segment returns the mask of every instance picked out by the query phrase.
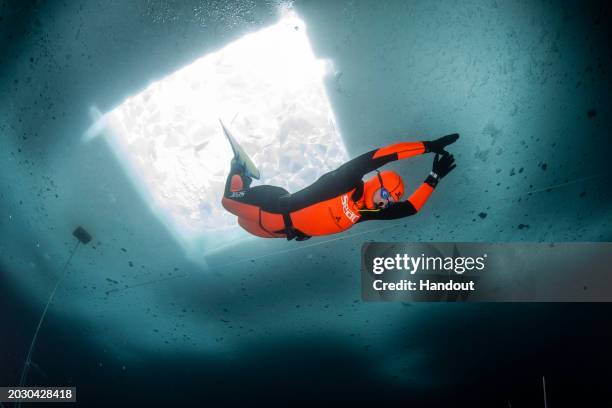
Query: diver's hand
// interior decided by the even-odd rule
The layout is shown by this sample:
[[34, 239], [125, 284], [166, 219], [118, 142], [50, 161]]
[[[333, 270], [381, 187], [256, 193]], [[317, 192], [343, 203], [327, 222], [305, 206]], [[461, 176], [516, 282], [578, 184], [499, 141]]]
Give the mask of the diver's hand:
[[454, 160], [454, 156], [446, 152], [442, 155], [436, 154], [433, 163], [433, 167], [431, 172], [425, 181], [425, 183], [429, 184], [431, 187], [435, 188], [440, 180], [453, 170], [456, 166]]
[[459, 134], [455, 133], [453, 134], [447, 135], [433, 141], [427, 141], [423, 142], [425, 146], [425, 152], [433, 152], [439, 154], [443, 154], [448, 152], [445, 151], [445, 147], [455, 142], [459, 138]]
[[441, 155], [437, 154], [434, 158], [432, 173], [436, 175], [438, 179], [441, 179], [447, 175], [456, 167], [453, 155], [446, 152]]

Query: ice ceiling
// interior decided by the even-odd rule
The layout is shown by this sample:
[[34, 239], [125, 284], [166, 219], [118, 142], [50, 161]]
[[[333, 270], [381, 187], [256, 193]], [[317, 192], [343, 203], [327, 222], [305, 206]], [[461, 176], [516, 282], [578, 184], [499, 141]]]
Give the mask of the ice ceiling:
[[[213, 230], [236, 228], [236, 219], [222, 208], [221, 199], [232, 153], [219, 124], [219, 117], [228, 123], [241, 144], [261, 170], [264, 183], [282, 186], [291, 192], [307, 186], [325, 172], [338, 166], [347, 159], [346, 150], [334, 125], [334, 116], [324, 88], [323, 79], [329, 64], [315, 57], [305, 32], [305, 25], [295, 14], [286, 13], [277, 24], [245, 36], [150, 85], [139, 94], [129, 98], [105, 116], [107, 140], [111, 145], [131, 177], [159, 217], [181, 242], [193, 245], [194, 241], [202, 243]], [[217, 235], [214, 242], [222, 245]]]
[[[85, 114], [89, 101], [104, 107], [105, 117], [127, 97], [147, 88], [147, 78], [161, 79], [211, 50], [223, 51], [248, 28], [258, 35], [273, 27], [277, 17], [260, 2], [232, 13], [230, 2], [216, 2], [207, 15], [197, 19], [188, 5], [182, 15], [173, 7], [152, 22], [136, 2], [98, 3], [37, 3], [39, 21], [13, 20], [15, 40], [3, 52], [0, 100], [0, 208], [0, 254], [6, 294], [11, 294], [32, 317], [17, 314], [9, 336], [30, 341], [38, 318], [75, 242], [70, 233], [80, 224], [93, 234], [94, 243], [80, 249], [71, 260], [68, 279], [62, 284], [41, 333], [39, 356], [59, 353], [43, 344], [62, 344], [69, 337], [101, 345], [79, 361], [91, 376], [130, 373], [136, 365], [166, 369], [169, 361], [210, 356], [201, 366], [225, 367], [230, 359], [256, 367], [253, 356], [287, 361], [310, 350], [334, 353], [341, 365], [353, 360], [357, 372], [388, 373], [380, 381], [430, 379], [436, 361], [455, 361], [455, 348], [446, 356], [448, 339], [463, 337], [466, 327], [488, 327], [488, 322], [514, 323], [515, 310], [507, 309], [503, 317], [479, 307], [361, 303], [359, 290], [360, 246], [367, 241], [611, 241], [609, 178], [587, 178], [609, 170], [609, 94], [604, 92], [610, 60], [599, 55], [596, 35], [584, 40], [580, 8], [554, 7], [550, 4], [391, 2], [385, 8], [373, 3], [299, 2], [297, 10], [308, 26], [308, 37], [318, 57], [332, 57], [338, 76], [326, 86], [351, 156], [404, 139], [429, 138], [459, 131], [463, 139], [454, 149], [459, 168], [443, 182], [421, 214], [400, 221], [358, 225], [335, 242], [322, 238], [303, 243], [261, 239], [207, 256], [208, 269], [186, 258], [174, 239], [148, 209], [156, 196], [127, 150], [124, 158], [148, 202], [141, 201], [101, 138], [84, 144], [77, 141], [91, 123]], [[280, 130], [282, 120], [261, 120], [258, 114], [273, 100], [264, 96], [247, 109], [228, 109], [206, 120], [221, 146], [219, 154], [230, 155], [216, 118], [221, 117], [241, 139], [256, 136], [254, 122]], [[397, 164], [407, 184], [417, 186], [431, 169], [431, 155]], [[296, 118], [305, 116], [313, 104], [297, 99], [293, 120], [283, 128], [303, 133]], [[279, 176], [289, 161], [262, 156], [263, 143], [252, 152], [256, 162], [278, 161]], [[122, 133], [104, 132], [106, 140], [126, 146]], [[457, 376], [446, 367], [433, 375], [437, 382]], [[27, 349], [26, 342], [15, 358], [21, 369]], [[473, 347], [466, 343], [464, 361], [471, 362]], [[273, 182], [274, 173], [264, 168], [264, 182]], [[522, 322], [528, 331], [539, 319]], [[289, 107], [277, 110], [287, 121]], [[261, 82], [252, 81], [242, 85], [250, 89]], [[276, 44], [270, 54], [281, 55]], [[208, 114], [201, 101], [201, 116]], [[163, 365], [144, 365], [152, 360]]]

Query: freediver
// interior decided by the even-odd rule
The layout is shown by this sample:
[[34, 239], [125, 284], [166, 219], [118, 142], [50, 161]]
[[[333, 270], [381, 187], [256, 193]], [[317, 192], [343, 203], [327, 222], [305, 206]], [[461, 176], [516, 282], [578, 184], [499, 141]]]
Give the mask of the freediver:
[[[351, 160], [334, 170], [323, 175], [311, 185], [293, 194], [281, 187], [269, 185], [250, 186], [253, 178], [259, 178], [259, 173], [252, 163], [222, 124], [235, 153], [226, 183], [222, 204], [226, 210], [237, 216], [239, 225], [251, 234], [261, 237], [302, 241], [312, 237], [338, 233], [347, 230], [357, 223], [370, 220], [392, 220], [416, 214], [427, 201], [440, 180], [456, 167], [453, 156], [444, 148], [459, 139], [459, 134], [451, 134], [432, 141], [399, 143], [373, 150]], [[405, 159], [429, 152], [435, 153], [432, 170], [424, 181], [407, 200], [401, 201], [404, 191], [403, 181], [399, 174], [390, 170], [379, 172], [378, 168], [392, 161]], [[364, 182], [361, 178], [371, 171], [377, 171], [376, 175]]]

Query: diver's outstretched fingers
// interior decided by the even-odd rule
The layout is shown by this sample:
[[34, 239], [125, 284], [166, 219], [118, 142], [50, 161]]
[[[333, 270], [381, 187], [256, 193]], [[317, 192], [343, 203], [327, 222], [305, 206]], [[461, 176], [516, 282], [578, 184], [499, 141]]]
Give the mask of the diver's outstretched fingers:
[[453, 143], [457, 141], [460, 136], [458, 133], [454, 133], [445, 136], [441, 138], [445, 143], [445, 145], [448, 145]]
[[451, 171], [455, 168], [454, 156], [448, 152], [443, 155], [436, 154], [434, 160], [432, 172], [436, 174], [439, 179], [441, 179], [447, 175]]
[[453, 163], [454, 161], [454, 156], [451, 154], [447, 152], [445, 153], [447, 154], [442, 155], [442, 160], [443, 160], [445, 164], [449, 165]]
[[434, 167], [436, 167], [440, 161], [440, 159], [441, 155], [437, 153], [436, 152], [434, 159]]
[[428, 141], [424, 142], [426, 152], [434, 152], [442, 155], [445, 151], [445, 147], [455, 142], [459, 137], [458, 132], [453, 134], [447, 135], [432, 141]]

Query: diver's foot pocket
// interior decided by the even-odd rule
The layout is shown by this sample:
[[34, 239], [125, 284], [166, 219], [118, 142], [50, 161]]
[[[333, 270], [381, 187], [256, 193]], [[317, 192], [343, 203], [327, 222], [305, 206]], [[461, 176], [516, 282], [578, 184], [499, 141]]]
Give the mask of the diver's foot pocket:
[[234, 153], [234, 158], [232, 162], [232, 166], [234, 160], [243, 166], [245, 174], [251, 178], [259, 180], [261, 176], [259, 171], [246, 152], [242, 148], [228, 130], [220, 119], [221, 126], [229, 142]]

